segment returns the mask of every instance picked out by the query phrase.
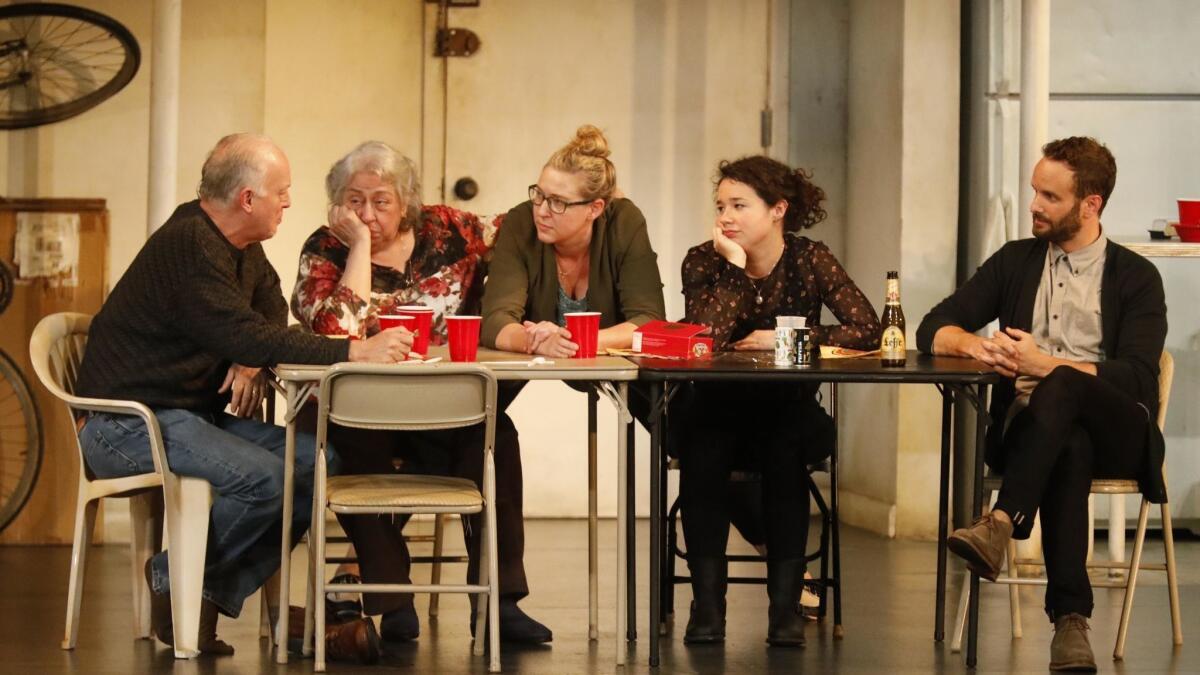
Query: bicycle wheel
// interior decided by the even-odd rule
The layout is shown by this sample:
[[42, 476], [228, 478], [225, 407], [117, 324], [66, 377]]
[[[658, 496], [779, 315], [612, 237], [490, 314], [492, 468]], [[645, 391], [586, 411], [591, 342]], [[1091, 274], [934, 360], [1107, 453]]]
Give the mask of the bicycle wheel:
[[33, 489], [39, 471], [42, 458], [42, 439], [40, 429], [40, 418], [33, 399], [21, 373], [6, 353], [0, 351], [0, 531], [4, 530], [23, 508]]
[[140, 65], [140, 50], [134, 37], [122, 24], [105, 15], [75, 6], [47, 3], [31, 3], [0, 6], [0, 129], [19, 129], [57, 122], [82, 113], [110, 97], [131, 81]]

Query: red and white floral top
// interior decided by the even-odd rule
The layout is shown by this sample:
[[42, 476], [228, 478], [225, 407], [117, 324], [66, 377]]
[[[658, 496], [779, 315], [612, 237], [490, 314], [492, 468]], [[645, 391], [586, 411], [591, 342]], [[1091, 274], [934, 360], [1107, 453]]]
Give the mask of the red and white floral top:
[[297, 279], [291, 302], [291, 312], [303, 326], [317, 334], [369, 336], [379, 331], [377, 316], [396, 313], [396, 308], [406, 305], [423, 305], [434, 309], [433, 326], [430, 338], [432, 344], [445, 344], [446, 338], [445, 315], [479, 313], [487, 262], [504, 215], [482, 217], [441, 205], [428, 205], [422, 208], [422, 222], [417, 226], [414, 250], [405, 271], [372, 263], [372, 285], [370, 298], [361, 298], [340, 283], [350, 248], [333, 236], [328, 227], [320, 227], [306, 240], [301, 252]]

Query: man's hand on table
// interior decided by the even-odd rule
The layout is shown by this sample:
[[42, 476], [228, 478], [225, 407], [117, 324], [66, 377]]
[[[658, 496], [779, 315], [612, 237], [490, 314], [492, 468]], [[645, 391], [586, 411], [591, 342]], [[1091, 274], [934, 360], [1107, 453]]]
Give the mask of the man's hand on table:
[[1015, 356], [1016, 348], [1011, 337], [998, 332], [1004, 338], [998, 338], [994, 335], [991, 339], [981, 337], [956, 326], [943, 326], [935, 335], [933, 348], [934, 354], [973, 358], [984, 363], [1006, 377], [1016, 377], [1018, 370], [1018, 364]]
[[361, 340], [352, 340], [350, 343], [349, 360], [357, 362], [386, 363], [393, 363], [405, 360], [411, 351], [414, 339], [412, 332], [402, 326], [381, 331], [372, 337]]

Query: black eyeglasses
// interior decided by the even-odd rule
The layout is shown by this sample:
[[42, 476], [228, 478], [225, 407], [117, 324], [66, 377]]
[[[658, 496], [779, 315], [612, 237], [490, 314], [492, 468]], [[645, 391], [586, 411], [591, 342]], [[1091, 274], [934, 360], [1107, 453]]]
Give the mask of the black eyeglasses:
[[559, 214], [565, 213], [568, 207], [587, 204], [591, 203], [594, 200], [566, 201], [558, 197], [549, 197], [535, 184], [529, 186], [528, 193], [530, 201], [536, 206], [540, 206], [544, 202], [548, 202], [549, 208], [552, 213]]

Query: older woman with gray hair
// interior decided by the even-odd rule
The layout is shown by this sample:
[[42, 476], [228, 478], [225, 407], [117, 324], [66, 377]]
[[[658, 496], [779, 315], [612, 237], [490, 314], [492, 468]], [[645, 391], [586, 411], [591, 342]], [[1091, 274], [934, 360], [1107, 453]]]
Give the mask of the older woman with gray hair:
[[[329, 199], [328, 224], [317, 229], [304, 244], [291, 305], [295, 318], [315, 333], [365, 338], [379, 332], [378, 316], [395, 313], [403, 305], [424, 305], [434, 310], [431, 344], [445, 343], [445, 315], [478, 314], [487, 262], [502, 217], [484, 218], [442, 205], [421, 205], [419, 184], [414, 163], [383, 142], [363, 143], [332, 165], [325, 182]], [[482, 480], [482, 425], [458, 430], [415, 432], [364, 431], [331, 425], [329, 433], [348, 475], [395, 472], [395, 459], [400, 459], [405, 469]], [[502, 640], [539, 643], [551, 641], [551, 631], [522, 612], [515, 603], [529, 593], [523, 563], [522, 475], [517, 434], [507, 415], [497, 417], [495, 446], [501, 627]], [[405, 521], [386, 516], [338, 516], [355, 547], [365, 583], [408, 583], [409, 555], [401, 531]], [[410, 641], [420, 634], [411, 594], [364, 594], [363, 608], [368, 615], [382, 614], [380, 632], [385, 641]], [[469, 579], [478, 578], [478, 523], [468, 529]], [[315, 406], [309, 406], [301, 413], [300, 424], [315, 426]]]
[[304, 244], [291, 306], [294, 316], [317, 333], [366, 337], [379, 331], [377, 316], [397, 313], [399, 306], [421, 304], [434, 309], [432, 344], [445, 342], [445, 316], [478, 309], [486, 260], [494, 239], [500, 218], [483, 218], [445, 206], [423, 206], [414, 162], [380, 141], [363, 143], [335, 163], [325, 179], [329, 202], [328, 225], [317, 229]]

